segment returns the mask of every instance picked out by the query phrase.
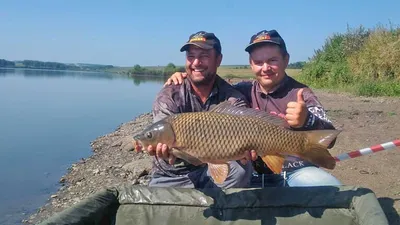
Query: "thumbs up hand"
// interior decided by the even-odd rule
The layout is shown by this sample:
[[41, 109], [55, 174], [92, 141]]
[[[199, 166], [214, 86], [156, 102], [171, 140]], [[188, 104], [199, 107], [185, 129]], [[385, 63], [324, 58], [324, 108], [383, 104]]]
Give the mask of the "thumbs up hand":
[[287, 104], [286, 115], [286, 119], [288, 123], [291, 127], [298, 128], [302, 127], [306, 121], [308, 115], [308, 111], [303, 97], [303, 89], [300, 89], [297, 94], [297, 101], [295, 102], [290, 102]]

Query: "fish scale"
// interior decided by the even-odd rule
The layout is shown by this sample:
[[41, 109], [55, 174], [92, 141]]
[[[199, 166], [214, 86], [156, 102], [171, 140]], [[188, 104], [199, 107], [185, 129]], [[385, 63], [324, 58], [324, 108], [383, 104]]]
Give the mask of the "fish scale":
[[[175, 133], [176, 145], [184, 149], [188, 153], [202, 160], [222, 159], [221, 160], [241, 157], [246, 150], [254, 149], [262, 152], [267, 151], [275, 151], [279, 152], [280, 149], [295, 149], [300, 152], [303, 148], [305, 139], [304, 135], [289, 132], [284, 129], [277, 128], [259, 119], [248, 117], [244, 117], [226, 114], [216, 113], [207, 113], [200, 112], [196, 113], [185, 113], [175, 117], [169, 121]], [[207, 151], [210, 149], [221, 149], [218, 151]], [[278, 138], [278, 136], [288, 138]], [[290, 137], [290, 143], [288, 140]]]

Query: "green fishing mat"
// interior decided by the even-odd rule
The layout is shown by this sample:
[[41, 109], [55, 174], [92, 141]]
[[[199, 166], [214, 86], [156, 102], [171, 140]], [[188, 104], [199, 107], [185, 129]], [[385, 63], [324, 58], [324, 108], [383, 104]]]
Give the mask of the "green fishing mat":
[[43, 221], [40, 225], [60, 224], [96, 224], [135, 225], [160, 224], [173, 225], [178, 224], [205, 225], [246, 225], [261, 224], [294, 225], [387, 225], [388, 221], [375, 195], [370, 189], [350, 186], [304, 187], [287, 187], [247, 189], [195, 189], [173, 188], [154, 188], [138, 185], [128, 185], [107, 189], [96, 193], [77, 204]]

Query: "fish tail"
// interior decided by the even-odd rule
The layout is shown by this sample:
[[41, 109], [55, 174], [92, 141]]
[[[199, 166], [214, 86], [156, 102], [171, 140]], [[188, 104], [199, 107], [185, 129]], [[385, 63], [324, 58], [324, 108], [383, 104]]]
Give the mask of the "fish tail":
[[339, 130], [315, 130], [311, 131], [304, 131], [306, 137], [306, 141], [304, 151], [298, 154], [298, 156], [318, 166], [323, 167], [329, 169], [334, 169], [336, 165], [336, 161], [333, 156], [329, 153], [328, 149], [329, 145], [333, 142], [341, 131]]

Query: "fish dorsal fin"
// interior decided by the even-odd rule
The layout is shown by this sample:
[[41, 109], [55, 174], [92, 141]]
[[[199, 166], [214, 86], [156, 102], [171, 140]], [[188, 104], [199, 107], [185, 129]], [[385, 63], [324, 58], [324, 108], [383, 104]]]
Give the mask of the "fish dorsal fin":
[[232, 105], [229, 101], [224, 101], [217, 105], [208, 112], [221, 113], [235, 115], [249, 116], [261, 119], [278, 126], [284, 127], [288, 127], [290, 125], [288, 125], [286, 120], [276, 115], [271, 114], [262, 110], [252, 109], [254, 108], [248, 108], [240, 106], [236, 106]]

